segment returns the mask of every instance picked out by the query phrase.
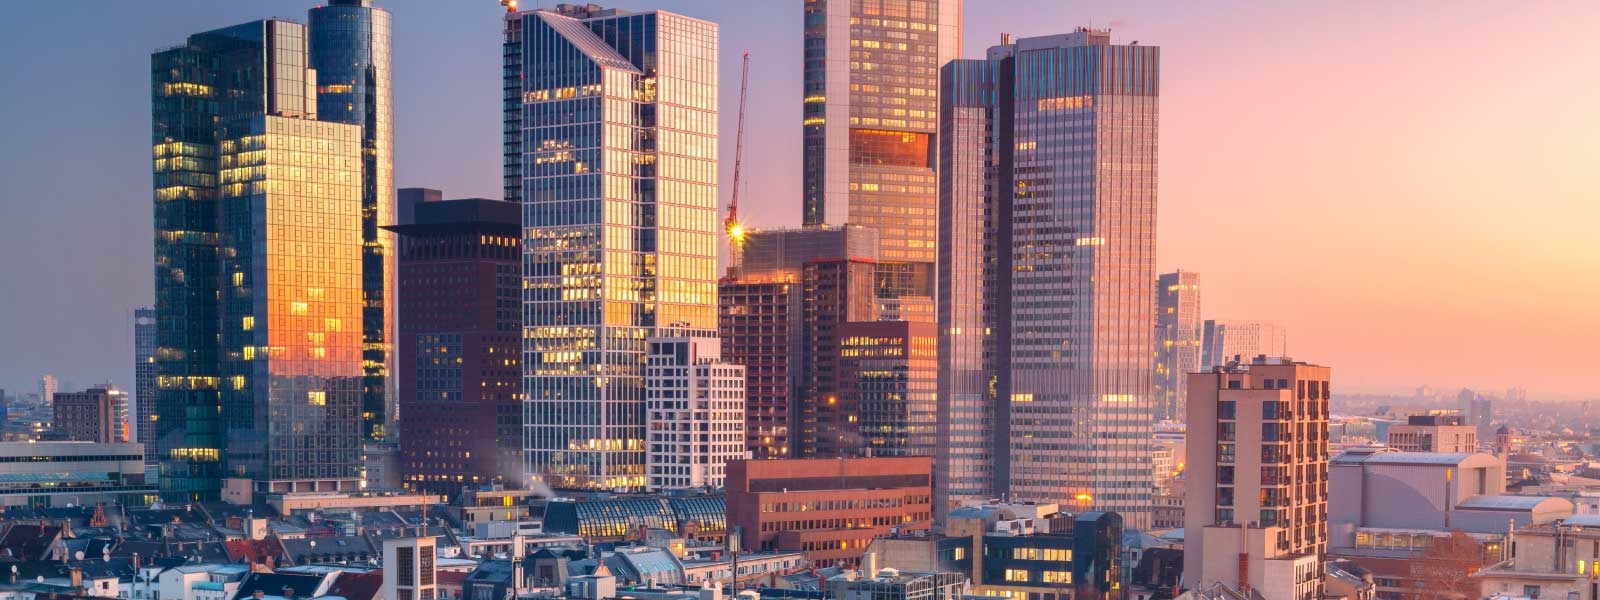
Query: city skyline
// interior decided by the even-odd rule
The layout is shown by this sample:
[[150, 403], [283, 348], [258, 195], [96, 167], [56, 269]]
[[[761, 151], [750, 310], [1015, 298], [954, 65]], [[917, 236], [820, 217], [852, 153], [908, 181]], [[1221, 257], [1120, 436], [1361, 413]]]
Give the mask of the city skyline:
[[[1596, 76], [1575, 58], [1595, 54], [1572, 10], [1596, 10], [1576, 3], [1509, 7], [1475, 4], [1438, 14], [1416, 5], [1346, 12], [1303, 7], [1200, 12], [1185, 6], [1157, 16], [1148, 7], [1060, 7], [1022, 1], [1011, 7], [966, 13], [966, 57], [997, 41], [1000, 32], [1034, 36], [1091, 24], [1112, 27], [1117, 38], [1161, 45], [1165, 55], [1162, 196], [1158, 270], [1195, 270], [1206, 277], [1206, 317], [1275, 320], [1294, 332], [1296, 348], [1316, 349], [1300, 358], [1341, 367], [1341, 391], [1407, 389], [1421, 383], [1494, 389], [1526, 387], [1537, 397], [1589, 398], [1597, 376], [1582, 367], [1583, 342], [1600, 330], [1600, 320], [1583, 310], [1600, 296], [1600, 284], [1570, 276], [1600, 266], [1582, 237], [1600, 216], [1577, 202], [1594, 175], [1580, 167], [1583, 145], [1600, 127], [1567, 90], [1600, 90]], [[94, 71], [110, 74], [92, 90], [49, 73], [86, 70], [90, 55], [65, 50], [4, 68], [13, 80], [50, 81], [35, 94], [7, 97], [7, 113], [41, 115], [11, 123], [13, 138], [37, 140], [8, 150], [5, 180], [22, 182], [0, 206], [5, 252], [38, 259], [8, 261], [0, 276], [14, 282], [13, 309], [0, 323], [0, 336], [17, 341], [59, 334], [62, 344], [7, 348], [17, 358], [0, 368], [4, 388], [26, 389], [43, 372], [82, 382], [124, 374], [132, 348], [103, 332], [124, 328], [127, 310], [149, 303], [148, 238], [144, 235], [149, 203], [140, 200], [149, 172], [125, 150], [140, 145], [148, 112], [141, 104], [88, 111], [71, 110], [90, 98], [143, 95], [143, 56], [187, 34], [275, 14], [299, 20], [310, 1], [268, 5], [177, 2], [98, 7], [105, 21], [129, 24], [125, 51], [94, 55]], [[450, 188], [456, 195], [496, 197], [498, 8], [397, 1], [378, 3], [396, 16], [396, 184]], [[799, 2], [739, 13], [722, 6], [663, 1], [608, 3], [628, 9], [663, 8], [724, 24], [723, 54], [751, 47], [754, 124], [745, 164], [753, 190], [790, 190], [781, 196], [748, 196], [747, 218], [757, 227], [799, 224]], [[41, 3], [20, 5], [7, 38], [22, 47], [69, 20], [67, 12]], [[1514, 154], [1466, 153], [1467, 141], [1490, 136], [1523, 148]], [[1279, 269], [1290, 258], [1255, 251], [1293, 241], [1297, 260], [1320, 265], [1315, 271]], [[1478, 44], [1477, 39], [1512, 31], [1541, 40], [1533, 48]], [[98, 166], [90, 177], [71, 177], [68, 145]], [[82, 237], [52, 234], [67, 216], [82, 218]], [[1216, 42], [1214, 32], [1250, 27], [1251, 39]], [[1485, 68], [1506, 78], [1491, 89], [1473, 88]], [[1359, 36], [1363, 43], [1345, 58], [1324, 58]], [[1493, 211], [1508, 196], [1535, 211]], [[1384, 99], [1327, 90], [1390, 89]], [[1449, 60], [1424, 60], [1405, 50], [1424, 46]], [[1264, 101], [1233, 95], [1236, 89], [1269, 89]], [[718, 100], [728, 113], [738, 96], [725, 84]], [[89, 149], [70, 142], [90, 135], [106, 141]], [[1239, 211], [1214, 219], [1224, 199]], [[86, 122], [59, 132], [69, 113]], [[461, 110], [437, 110], [440, 99], [461, 103]], [[1209, 174], [1219, 170], [1237, 175], [1220, 182]]]

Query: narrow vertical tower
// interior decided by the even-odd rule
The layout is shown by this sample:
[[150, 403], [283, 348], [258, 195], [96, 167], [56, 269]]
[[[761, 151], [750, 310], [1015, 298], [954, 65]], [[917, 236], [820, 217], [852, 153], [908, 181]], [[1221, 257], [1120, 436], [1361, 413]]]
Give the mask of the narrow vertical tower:
[[1199, 371], [1201, 362], [1202, 324], [1200, 317], [1200, 288], [1199, 273], [1178, 271], [1161, 275], [1156, 282], [1157, 314], [1155, 382], [1156, 392], [1156, 420], [1174, 420], [1182, 422], [1185, 406], [1187, 375]]
[[530, 482], [559, 488], [640, 490], [646, 486], [645, 354], [647, 338], [668, 325], [690, 334], [713, 335], [716, 328], [717, 196], [717, 24], [663, 11], [636, 13], [585, 6], [563, 6], [508, 15], [507, 55], [519, 51], [522, 155], [525, 459]]
[[361, 415], [363, 436], [369, 441], [382, 441], [395, 434], [396, 379], [393, 347], [395, 336], [395, 279], [394, 234], [381, 228], [396, 223], [393, 178], [393, 135], [391, 66], [391, 15], [373, 4], [373, 0], [331, 0], [328, 5], [309, 10], [310, 67], [317, 71], [316, 115], [319, 120], [360, 126], [361, 130], [361, 262], [363, 370]]

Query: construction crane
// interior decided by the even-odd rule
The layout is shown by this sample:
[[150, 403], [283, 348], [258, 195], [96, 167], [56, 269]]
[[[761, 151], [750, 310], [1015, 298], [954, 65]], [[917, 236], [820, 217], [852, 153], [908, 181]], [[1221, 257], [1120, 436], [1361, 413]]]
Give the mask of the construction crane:
[[745, 230], [737, 215], [740, 188], [742, 161], [742, 151], [749, 62], [749, 52], [745, 51], [743, 55], [739, 107], [736, 138], [735, 160], [733, 176], [733, 187], [730, 204], [724, 223], [725, 232], [728, 237], [730, 245], [730, 275], [735, 278], [742, 276], [742, 252], [745, 239]]

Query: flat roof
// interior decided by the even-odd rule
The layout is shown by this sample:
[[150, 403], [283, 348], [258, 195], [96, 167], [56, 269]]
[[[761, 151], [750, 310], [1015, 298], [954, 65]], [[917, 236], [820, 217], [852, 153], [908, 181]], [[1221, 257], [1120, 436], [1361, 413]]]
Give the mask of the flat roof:
[[1551, 500], [1561, 500], [1558, 498], [1543, 496], [1488, 495], [1470, 498], [1458, 504], [1456, 509], [1468, 509], [1491, 510], [1514, 511], [1531, 510]]

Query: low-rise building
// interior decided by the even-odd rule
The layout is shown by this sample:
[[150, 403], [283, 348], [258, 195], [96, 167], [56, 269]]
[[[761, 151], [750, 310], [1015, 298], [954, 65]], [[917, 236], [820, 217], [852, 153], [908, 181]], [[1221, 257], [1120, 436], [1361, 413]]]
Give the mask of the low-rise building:
[[844, 577], [831, 578], [827, 584], [828, 596], [834, 600], [961, 600], [967, 579], [966, 575], [959, 573], [930, 573], [902, 572], [892, 568], [884, 568], [874, 575], [852, 580]]
[[154, 482], [147, 483], [142, 444], [81, 442], [0, 442], [0, 506], [57, 507], [71, 505], [83, 506], [98, 503], [146, 506], [157, 498], [160, 489]]
[[931, 457], [734, 461], [728, 465], [727, 522], [742, 528], [741, 547], [764, 550], [801, 551], [817, 566], [857, 565], [872, 539], [898, 533], [926, 532], [931, 528]]

